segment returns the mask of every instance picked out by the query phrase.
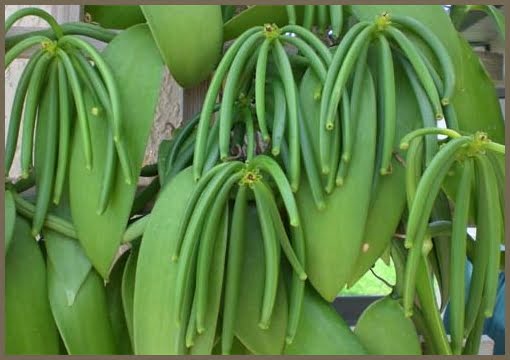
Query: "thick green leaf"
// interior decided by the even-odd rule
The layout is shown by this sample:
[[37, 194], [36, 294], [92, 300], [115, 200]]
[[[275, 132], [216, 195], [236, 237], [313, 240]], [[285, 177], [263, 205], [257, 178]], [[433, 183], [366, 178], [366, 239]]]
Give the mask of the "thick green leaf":
[[421, 350], [420, 341], [412, 320], [406, 317], [402, 306], [395, 300], [390, 297], [385, 297], [373, 303], [367, 307], [360, 317], [356, 325], [354, 332], [358, 337], [360, 341], [369, 352], [374, 355], [421, 355]]
[[126, 268], [129, 255], [130, 254], [126, 252], [117, 260], [111, 273], [110, 280], [106, 287], [106, 294], [110, 320], [117, 349], [118, 349], [119, 354], [133, 354], [131, 343], [128, 330], [126, 318], [124, 312], [122, 297], [122, 286], [123, 274]]
[[[288, 18], [285, 6], [279, 5], [255, 5], [248, 8], [232, 18], [223, 25], [223, 35], [225, 41], [231, 40], [237, 37], [245, 31], [254, 26], [261, 26], [267, 23], [275, 24], [282, 27], [288, 24]], [[297, 23], [301, 23], [303, 12], [303, 6], [296, 6], [296, 11]]]
[[161, 54], [173, 77], [182, 87], [187, 88], [195, 86], [207, 78], [214, 69], [220, 58], [223, 42], [223, 23], [220, 5], [142, 5], [141, 7]]
[[72, 306], [80, 289], [88, 274], [91, 268], [91, 264], [84, 252], [79, 242], [69, 238], [57, 232], [44, 229], [44, 235], [46, 248], [49, 262], [53, 263], [56, 274], [59, 278], [66, 297], [68, 306]]
[[235, 334], [240, 341], [251, 353], [261, 355], [276, 355], [282, 353], [286, 335], [288, 306], [286, 289], [283, 280], [283, 275], [279, 279], [278, 290], [269, 329], [263, 330], [258, 327], [264, 290], [265, 274], [265, 266], [263, 240], [256, 207], [249, 205], [246, 221], [246, 234], [244, 247], [243, 262], [241, 273], [238, 306], [238, 315], [235, 327]]
[[96, 23], [105, 28], [116, 29], [125, 29], [140, 23], [145, 23], [145, 19], [139, 5], [84, 5], [84, 11], [86, 16], [89, 17], [88, 22]]
[[364, 348], [345, 322], [331, 305], [323, 299], [315, 292], [311, 286], [305, 287], [305, 293], [300, 323], [296, 335], [292, 344], [286, 345], [284, 355], [358, 355], [367, 354]]
[[18, 216], [15, 222], [13, 237], [9, 252], [5, 259], [5, 350], [8, 355], [59, 354], [59, 341], [58, 332], [53, 319], [49, 304], [46, 274], [46, 267], [42, 253], [36, 241], [31, 235], [30, 223]]
[[[86, 171], [80, 129], [76, 127], [70, 162], [70, 204], [75, 227], [81, 243], [93, 265], [103, 278], [107, 279], [111, 265], [120, 243], [128, 220], [136, 189], [136, 180], [130, 185], [126, 184], [120, 166], [117, 167], [116, 178], [109, 206], [103, 215], [98, 215], [97, 210], [103, 177], [108, 128], [108, 123], [104, 117], [89, 119], [93, 144], [93, 167], [91, 171]], [[141, 24], [124, 31], [112, 41], [104, 51], [104, 57], [112, 69], [118, 84], [123, 114], [122, 119], [123, 123], [122, 134], [131, 158], [131, 174], [139, 174], [143, 159], [148, 136], [150, 132], [157, 103], [163, 72], [163, 66], [158, 50], [146, 25]], [[90, 96], [85, 98], [90, 104]]]
[[[62, 338], [69, 354], [116, 354], [115, 341], [109, 317], [105, 289], [102, 279], [94, 269], [90, 270], [77, 295], [73, 304], [69, 307], [66, 285], [59, 275], [61, 273], [60, 262], [54, 263], [48, 260], [48, 282], [49, 296], [51, 308]], [[59, 239], [63, 242], [76, 242], [71, 239]]]
[[16, 210], [13, 196], [10, 190], [5, 190], [4, 196], [5, 196], [5, 228], [5, 251], [7, 252], [9, 248], [13, 236], [16, 218]]
[[181, 220], [181, 215], [184, 211], [195, 186], [191, 168], [187, 168], [178, 175], [164, 187], [155, 204], [143, 236], [138, 256], [136, 271], [133, 316], [134, 342], [134, 354], [155, 354], [174, 355], [186, 353], [184, 342], [185, 327], [177, 325], [177, 317], [173, 311], [175, 299], [174, 286], [176, 279], [178, 264], [171, 261], [172, 254], [175, 250], [176, 242]]
[[135, 280], [136, 270], [138, 255], [138, 248], [132, 248], [130, 252], [125, 266], [122, 277], [122, 306], [123, 306], [126, 323], [131, 344], [134, 344], [133, 329], [133, 308], [134, 294]]

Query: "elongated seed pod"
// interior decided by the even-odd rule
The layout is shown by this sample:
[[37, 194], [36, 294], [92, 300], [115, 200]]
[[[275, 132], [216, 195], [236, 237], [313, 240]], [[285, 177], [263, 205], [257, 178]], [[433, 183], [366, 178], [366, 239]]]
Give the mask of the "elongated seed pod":
[[194, 180], [197, 181], [201, 177], [204, 164], [206, 160], [206, 154], [208, 138], [208, 134], [212, 112], [219, 91], [223, 82], [223, 80], [233, 60], [236, 56], [240, 48], [252, 34], [263, 31], [263, 27], [259, 26], [250, 29], [246, 31], [236, 39], [222, 58], [216, 70], [213, 78], [210, 84], [204, 100], [199, 123], [197, 130], [197, 140], [193, 161]]
[[449, 128], [453, 130], [459, 131], [459, 126], [456, 113], [455, 108], [453, 104], [449, 104], [451, 105], [445, 107], [444, 110], [445, 120], [448, 127]]
[[25, 17], [30, 16], [35, 16], [39, 18], [44, 20], [50, 27], [54, 33], [57, 38], [63, 37], [63, 31], [61, 27], [52, 15], [40, 8], [32, 7], [28, 7], [19, 10], [15, 12], [11, 15], [5, 20], [5, 25], [4, 29], [6, 34], [14, 24], [19, 20]]
[[[218, 183], [225, 180], [233, 173], [241, 169], [243, 163], [235, 162], [231, 162], [227, 163], [221, 164], [208, 171], [206, 174], [198, 183], [186, 206], [179, 229], [179, 234], [175, 250], [175, 252], [172, 257], [172, 261], [177, 261], [180, 253], [182, 244], [191, 218], [197, 204], [204, 192], [209, 186], [217, 186]], [[212, 179], [216, 179], [214, 183], [209, 184]]]
[[[266, 108], [265, 104], [266, 72], [268, 56], [272, 39], [266, 38], [260, 48], [258, 55], [256, 67], [255, 84], [255, 97], [256, 113], [258, 122], [264, 141], [269, 141], [270, 137], [269, 135], [265, 118], [265, 112]], [[286, 7], [290, 7], [295, 8], [291, 5]]]
[[79, 82], [78, 77], [69, 57], [64, 51], [59, 48], [57, 50], [57, 54], [65, 68], [73, 96], [77, 113], [78, 123], [81, 129], [81, 134], [83, 141], [83, 148], [86, 166], [87, 170], [92, 168], [92, 151], [90, 129], [88, 122], [87, 113], [85, 107], [83, 95]]
[[[293, 272], [292, 276], [290, 289], [289, 314], [287, 329], [286, 344], [292, 344], [298, 327], [301, 316], [305, 287], [305, 282], [301, 280], [297, 274]], [[302, 227], [293, 227], [290, 229], [293, 246], [300, 261], [306, 267], [305, 256], [305, 242]]]
[[401, 31], [394, 27], [390, 26], [384, 31], [395, 40], [399, 47], [400, 47], [415, 70], [434, 108], [436, 119], [439, 120], [443, 118], [443, 114], [442, 107], [438, 92], [436, 88], [433, 80], [418, 52], [419, 50], [413, 44]]
[[303, 27], [309, 30], [312, 30], [312, 27], [314, 23], [315, 7], [315, 5], [305, 5], [304, 8]]
[[226, 180], [217, 194], [209, 211], [207, 211], [207, 219], [202, 233], [198, 251], [196, 278], [196, 286], [195, 295], [197, 299], [197, 310], [196, 320], [197, 332], [200, 334], [204, 332], [206, 328], [205, 320], [205, 316], [207, 308], [209, 287], [209, 277], [215, 241], [217, 237], [217, 233], [220, 222], [220, 218], [224, 212], [231, 191], [235, 184], [239, 182], [243, 174], [236, 173]]
[[[413, 202], [419, 182], [421, 178], [423, 170], [423, 139], [420, 137], [412, 140], [409, 147], [406, 158], [405, 175], [405, 189], [406, 193], [408, 210], [412, 209]], [[406, 237], [406, 247], [410, 247], [410, 245], [407, 241], [408, 237]]]
[[400, 144], [400, 148], [404, 150], [408, 148], [410, 141], [417, 137], [427, 135], [443, 135], [455, 139], [462, 137], [459, 133], [453, 130], [433, 127], [431, 128], [423, 128], [417, 129], [409, 133], [403, 137]]
[[21, 155], [21, 163], [22, 177], [27, 179], [29, 172], [32, 162], [33, 141], [37, 109], [41, 90], [48, 66], [52, 57], [49, 53], [45, 53], [35, 66], [30, 82], [28, 86], [24, 112]]
[[486, 155], [478, 155], [475, 160], [479, 173], [481, 184], [484, 188], [485, 198], [478, 201], [485, 201], [487, 205], [477, 204], [485, 210], [484, 214], [478, 220], [480, 227], [487, 226], [487, 238], [481, 241], [485, 240], [489, 249], [488, 251], [487, 268], [485, 279], [484, 301], [482, 302], [484, 315], [488, 318], [492, 317], [497, 295], [499, 267], [500, 240], [502, 237], [503, 227], [503, 223], [499, 206], [500, 202], [498, 196], [497, 185], [495, 179], [495, 175], [489, 160]]
[[462, 354], [465, 355], [479, 355], [480, 346], [481, 342], [480, 339], [482, 338], [485, 321], [485, 314], [481, 311], [473, 314], [475, 318], [472, 330], [467, 337], [465, 345]]
[[443, 80], [441, 78], [434, 67], [431, 62], [423, 52], [419, 52], [419, 54], [427, 68], [430, 74], [439, 93], [442, 94], [444, 90]]
[[254, 156], [255, 152], [255, 135], [253, 119], [250, 107], [243, 107], [243, 113], [245, 120], [246, 132], [247, 144], [246, 153], [246, 157], [247, 161], [251, 161]]
[[294, 25], [296, 24], [296, 13], [295, 6], [293, 5], [285, 5], [286, 10], [288, 19], [288, 23]]
[[315, 158], [309, 132], [307, 127], [303, 118], [303, 113], [301, 109], [298, 113], [299, 129], [301, 144], [301, 149], [303, 161], [310, 189], [316, 206], [318, 210], [323, 210], [326, 206], [321, 176], [320, 177], [319, 166]]
[[469, 159], [462, 164], [461, 175], [457, 189], [453, 219], [453, 226], [451, 240], [451, 253], [456, 255], [451, 257], [450, 274], [450, 283], [454, 285], [450, 289], [450, 329], [452, 350], [454, 354], [460, 355], [462, 351], [464, 335], [464, 320], [465, 292], [464, 285], [465, 281], [466, 249], [466, 230], [468, 226], [469, 208], [471, 192], [471, 187], [474, 174], [473, 160]]
[[338, 39], [342, 31], [343, 25], [343, 6], [341, 5], [329, 5], [329, 9], [331, 26], [333, 36], [337, 39]]
[[307, 277], [304, 267], [301, 263], [293, 249], [287, 234], [276, 204], [276, 200], [272, 194], [271, 189], [262, 180], [259, 184], [261, 199], [260, 210], [263, 210], [267, 213], [271, 214], [272, 225], [275, 230], [276, 237], [293, 270], [298, 274], [300, 279], [304, 281]]
[[61, 46], [69, 44], [86, 53], [94, 62], [103, 79], [107, 89], [111, 103], [112, 113], [113, 136], [116, 146], [119, 159], [126, 183], [131, 184], [133, 180], [133, 174], [131, 174], [131, 161], [127, 149], [123, 144], [121, 118], [122, 120], [122, 113], [119, 94], [118, 87], [110, 67], [103, 58], [91, 44], [77, 37], [69, 36], [63, 36], [58, 41], [58, 45]]
[[[286, 340], [287, 344], [292, 342], [296, 332], [300, 317], [304, 293], [304, 281], [306, 277], [304, 270], [300, 271], [299, 268], [304, 268], [305, 255], [303, 234], [301, 228], [292, 228], [291, 232], [296, 251], [294, 255], [294, 250], [289, 240], [284, 226], [279, 213], [278, 208], [268, 186], [261, 182], [265, 198], [267, 210], [271, 215], [276, 234], [285, 253], [294, 271], [292, 275], [290, 297], [289, 301], [290, 303]], [[295, 237], [301, 237], [298, 239]]]
[[343, 162], [349, 162], [352, 155], [351, 154], [353, 143], [353, 129], [352, 119], [350, 115], [351, 110], [350, 107], [351, 102], [349, 94], [347, 89], [345, 89], [342, 98], [341, 111], [342, 135], [342, 156], [341, 158]]
[[222, 355], [230, 354], [233, 342], [235, 321], [238, 315], [238, 301], [243, 250], [246, 224], [247, 208], [248, 198], [247, 200], [248, 190], [246, 186], [241, 186], [237, 192], [234, 206], [228, 249], [228, 255], [226, 269], [226, 278], [225, 287], [221, 339]]
[[59, 103], [59, 124], [57, 165], [55, 177], [55, 181], [53, 195], [53, 201], [57, 206], [60, 202], [67, 173], [69, 153], [70, 136], [72, 123], [71, 114], [69, 92], [69, 85], [64, 66], [59, 58], [57, 63], [58, 79]]
[[[167, 159], [167, 169], [170, 164], [174, 163], [177, 155], [181, 147], [184, 142], [190, 135], [198, 124], [200, 118], [201, 112], [198, 112], [181, 128], [175, 137], [174, 141], [174, 145]], [[220, 105], [216, 104], [213, 108], [213, 113], [219, 110]]]
[[43, 50], [38, 50], [30, 59], [26, 65], [22, 73], [18, 82], [12, 103], [5, 148], [5, 171], [7, 178], [12, 165], [16, 150], [16, 147], [18, 142], [19, 132], [25, 99], [32, 75], [37, 64], [43, 55]]
[[[368, 46], [366, 46], [361, 53], [357, 64], [354, 70], [353, 79], [353, 83], [351, 93], [349, 111], [351, 120], [352, 118], [350, 129], [353, 135], [356, 133], [358, 125], [357, 115], [360, 110], [360, 106], [362, 106], [363, 90], [363, 80], [368, 67], [367, 63], [368, 51]], [[349, 166], [349, 162], [341, 161], [336, 174], [336, 185], [341, 186], [343, 185], [347, 176]], [[353, 141], [351, 142], [350, 152], [352, 152]]]
[[484, 178], [480, 170], [479, 158], [475, 158], [476, 190], [476, 223], [477, 227], [476, 240], [474, 246], [474, 257], [472, 260], [473, 267], [467, 299], [465, 307], [464, 337], [470, 337], [478, 317], [480, 316], [485, 317], [484, 310], [482, 307], [486, 284], [486, 277], [490, 254], [490, 243], [493, 239], [489, 238], [490, 229], [489, 224], [493, 220], [488, 218], [487, 186], [484, 182]]
[[326, 110], [325, 116], [323, 115], [321, 110], [319, 135], [321, 164], [324, 173], [326, 172], [329, 161], [328, 140], [331, 134], [327, 134], [334, 128], [334, 118], [337, 113], [337, 108], [347, 81], [356, 63], [359, 59], [359, 55], [363, 53], [365, 48], [369, 43], [369, 37], [374, 32], [374, 27], [366, 27], [355, 40], [345, 57], [333, 87]]
[[278, 39], [274, 39], [274, 44], [275, 58], [283, 85], [287, 104], [287, 108], [289, 129], [289, 140], [290, 169], [289, 180], [291, 188], [294, 192], [298, 190], [300, 179], [300, 145], [298, 123], [298, 103], [295, 82], [291, 66], [285, 51], [281, 43]]
[[368, 22], [359, 22], [351, 28], [349, 30], [346, 34], [336, 50], [330, 64], [329, 65], [325, 83], [322, 91], [320, 112], [321, 116], [326, 116], [327, 106], [329, 103], [329, 99], [337, 75], [347, 52], [350, 48], [353, 42], [362, 30], [371, 24]]
[[[419, 107], [422, 120], [422, 124], [424, 128], [429, 128], [436, 127], [437, 124], [432, 107], [422, 86], [408, 61], [402, 58], [399, 58], [415, 95], [415, 97]], [[437, 152], [439, 148], [437, 137], [437, 135], [429, 135], [425, 137], [425, 165], [428, 166]]]
[[265, 155], [257, 155], [249, 164], [249, 168], [258, 168], [270, 175], [275, 182], [288, 214], [290, 225], [294, 227], [299, 226], [299, 220], [298, 209], [290, 186], [285, 175], [277, 162], [270, 157]]
[[342, 138], [343, 133], [340, 125], [340, 121], [341, 115], [337, 114], [335, 117], [333, 131], [329, 132], [328, 136], [332, 136], [331, 144], [329, 145], [331, 154], [329, 156], [329, 173], [327, 174], [326, 181], [325, 190], [327, 194], [331, 194], [335, 187], [336, 181], [336, 177], [339, 166], [341, 159], [343, 143]]
[[108, 132], [107, 142], [106, 144], [107, 148], [105, 157], [106, 161], [105, 162], [104, 171], [102, 179], [101, 190], [99, 199], [98, 203], [97, 214], [99, 215], [103, 214], [106, 210], [109, 204], [110, 199], [114, 188], [115, 176], [117, 169], [117, 158], [115, 150], [115, 143], [113, 139], [113, 135], [111, 129]]
[[58, 115], [58, 79], [57, 62], [55, 58], [52, 61], [48, 70], [48, 84], [45, 90], [47, 91], [42, 97], [42, 103], [39, 109], [39, 124], [46, 122], [48, 123], [42, 125], [45, 132], [43, 145], [44, 164], [37, 167], [43, 171], [39, 175], [39, 181], [37, 184], [37, 191], [36, 204], [32, 226], [32, 234], [35, 236], [40, 233], [51, 202], [54, 182], [55, 168], [57, 153]]
[[392, 52], [388, 41], [384, 35], [380, 34], [377, 36], [380, 56], [379, 62], [380, 66], [379, 71], [380, 76], [378, 81], [381, 81], [380, 87], [383, 102], [382, 106], [383, 116], [383, 134], [382, 155], [380, 174], [385, 175], [391, 173], [391, 163], [396, 127], [396, 98], [395, 79]]
[[282, 35], [278, 38], [282, 41], [290, 44], [297, 48], [309, 62], [309, 65], [315, 73], [319, 78], [323, 85], [326, 79], [327, 71], [325, 64], [323, 63], [321, 59], [310, 45], [303, 40], [299, 38], [285, 35]]
[[280, 29], [282, 33], [291, 32], [289, 33], [294, 33], [304, 40], [311, 46], [312, 46], [322, 59], [325, 64], [328, 65], [331, 63], [332, 57], [331, 53], [325, 44], [312, 32], [305, 28], [301, 26], [295, 25], [287, 25]]
[[[353, 42], [351, 46], [346, 54], [336, 78], [331, 94], [327, 108], [326, 115], [321, 126], [328, 130], [332, 130], [333, 126], [334, 116], [338, 107], [339, 102], [346, 83], [354, 68], [364, 47], [368, 44], [370, 40], [369, 38], [375, 30], [375, 25], [363, 29]], [[321, 113], [321, 122], [323, 117]]]
[[273, 91], [274, 101], [274, 105], [275, 109], [272, 130], [272, 140], [271, 144], [272, 148], [271, 151], [274, 156], [278, 156], [280, 153], [280, 147], [283, 139], [286, 126], [287, 112], [287, 108], [285, 99], [285, 95], [282, 83], [279, 79], [273, 79], [271, 83]]
[[[179, 253], [176, 249], [176, 254], [172, 260], [176, 259], [179, 254], [179, 259], [175, 289], [175, 299], [176, 297], [174, 312], [178, 314], [177, 321], [179, 324], [182, 320], [182, 316], [184, 303], [186, 284], [191, 272], [192, 267], [192, 263], [198, 250], [200, 236], [209, 211], [215, 200], [218, 193], [228, 179], [235, 174], [223, 172], [215, 176], [200, 194], [200, 198], [189, 216], [183, 218], [183, 223], [187, 224], [185, 231], [185, 235], [183, 240], [179, 239], [179, 247], [182, 243], [182, 248]], [[196, 192], [197, 188], [195, 188], [192, 198]]]
[[327, 24], [327, 14], [328, 9], [326, 5], [315, 5], [317, 6], [318, 20], [318, 26], [319, 32], [323, 34], [324, 33], [326, 32]]
[[197, 306], [197, 298], [198, 297], [194, 296], [192, 301], [191, 310], [186, 329], [185, 342], [185, 344], [187, 348], [191, 348], [194, 344], [195, 337], [197, 332], [196, 326]]
[[441, 101], [444, 106], [448, 105], [450, 100], [453, 95], [455, 88], [455, 71], [452, 60], [446, 48], [438, 37], [426, 26], [412, 17], [399, 15], [392, 15], [391, 21], [402, 25], [413, 32], [425, 41], [439, 61], [444, 79], [444, 90], [442, 93], [442, 97]]
[[[78, 52], [69, 52], [68, 54], [71, 61], [81, 84], [83, 85], [84, 90], [88, 91], [91, 97], [92, 102], [91, 107], [87, 113], [95, 116], [99, 115], [103, 111], [102, 106], [97, 93], [96, 92], [89, 77], [87, 76], [81, 63], [78, 62], [75, 54]], [[87, 63], [87, 67], [91, 65]]]
[[260, 319], [258, 324], [261, 329], [265, 329], [269, 328], [273, 309], [275, 302], [278, 285], [279, 267], [279, 248], [274, 228], [272, 222], [270, 213], [266, 212], [264, 208], [264, 197], [260, 182], [254, 182], [251, 187], [255, 196], [257, 208], [257, 212], [261, 226], [263, 236], [265, 264], [265, 280], [264, 289]]
[[219, 120], [219, 134], [220, 160], [224, 160], [229, 156], [230, 136], [233, 119], [232, 116], [233, 107], [235, 99], [235, 92], [240, 76], [244, 69], [245, 64], [253, 49], [264, 36], [264, 33], [256, 33], [246, 40], [239, 50], [239, 52], [233, 61], [227, 76], [222, 99]]
[[7, 69], [12, 62], [22, 53], [32, 47], [39, 44], [50, 43], [51, 41], [50, 39], [44, 36], [34, 36], [29, 38], [25, 39], [14, 46], [5, 54], [4, 61], [4, 68]]
[[462, 137], [457, 139], [452, 140], [442, 148], [425, 171], [419, 184], [416, 193], [409, 215], [406, 238], [407, 245], [411, 247], [409, 253], [406, 265], [406, 274], [404, 292], [404, 309], [407, 316], [411, 316], [414, 298], [416, 279], [416, 273], [422, 252], [423, 243], [429, 216], [435, 199], [445, 177], [451, 165], [455, 159], [456, 153], [465, 145], [472, 140], [468, 137]]

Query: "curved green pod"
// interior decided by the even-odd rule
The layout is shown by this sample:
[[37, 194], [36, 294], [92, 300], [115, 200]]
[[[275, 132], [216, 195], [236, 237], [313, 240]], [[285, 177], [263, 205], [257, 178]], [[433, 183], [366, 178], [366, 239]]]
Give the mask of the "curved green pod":
[[59, 340], [57, 328], [53, 319], [48, 298], [48, 292], [46, 274], [46, 267], [42, 253], [36, 241], [31, 235], [30, 223], [18, 216], [15, 221], [12, 242], [8, 253], [5, 258], [5, 340], [5, 352], [9, 355], [59, 354]]
[[369, 354], [386, 355], [421, 355], [421, 347], [419, 338], [413, 323], [410, 318], [405, 317], [404, 310], [397, 300], [395, 300], [388, 296], [378, 300], [367, 307], [361, 315], [353, 331], [367, 350]]
[[363, 355], [368, 353], [360, 341], [351, 330], [347, 324], [338, 314], [335, 309], [309, 286], [305, 288], [301, 320], [296, 335], [292, 344], [287, 344], [284, 351], [284, 355]]
[[84, 11], [85, 21], [91, 23], [97, 24], [104, 28], [111, 29], [125, 29], [140, 23], [145, 23], [145, 18], [139, 6], [137, 5], [84, 5]]
[[296, 194], [296, 200], [300, 207], [307, 209], [307, 213], [302, 219], [302, 223], [306, 244], [307, 263], [306, 270], [311, 283], [324, 299], [331, 302], [345, 285], [349, 279], [350, 273], [358, 255], [364, 233], [365, 223], [369, 208], [376, 149], [376, 102], [374, 85], [371, 74], [367, 71], [362, 85], [364, 97], [363, 106], [353, 113], [352, 119], [357, 122], [356, 142], [353, 147], [351, 163], [348, 176], [344, 185], [335, 189], [330, 195], [326, 196], [326, 208], [320, 211], [315, 208], [309, 184], [302, 182]]
[[[101, 215], [97, 214], [97, 205], [101, 194], [108, 139], [108, 123], [102, 114], [90, 119], [90, 127], [93, 143], [93, 155], [95, 162], [92, 170], [88, 171], [83, 165], [82, 139], [78, 126], [70, 150], [69, 176], [70, 206], [74, 224], [79, 240], [94, 267], [104, 279], [108, 279], [110, 268], [120, 243], [127, 224], [135, 195], [137, 184], [135, 180], [129, 185], [125, 182], [121, 167], [117, 168], [112, 194], [106, 211]], [[140, 24], [124, 31], [115, 38], [103, 52], [104, 59], [110, 66], [119, 86], [120, 103], [123, 109], [122, 124], [122, 135], [131, 159], [131, 174], [139, 174], [143, 160], [147, 141], [150, 133], [159, 96], [160, 87], [163, 77], [164, 65], [146, 24]], [[86, 93], [85, 98], [87, 104], [91, 103], [91, 96]], [[137, 49], [139, 56], [133, 55], [133, 49]]]
[[283, 352], [287, 325], [288, 311], [287, 293], [281, 274], [279, 277], [277, 294], [269, 328], [263, 331], [259, 326], [260, 315], [264, 290], [265, 275], [265, 262], [262, 232], [257, 213], [257, 208], [253, 205], [249, 205], [246, 220], [243, 258], [240, 281], [238, 305], [238, 315], [234, 330], [236, 336], [244, 347], [254, 354], [263, 355], [277, 355]]
[[5, 250], [7, 252], [11, 243], [14, 231], [16, 218], [16, 210], [13, 196], [10, 190], [5, 190], [4, 194], [5, 198], [4, 199], [5, 205], [4, 210], [5, 208], [5, 230], [4, 234]]
[[127, 327], [130, 340], [133, 348], [134, 341], [133, 330], [133, 313], [134, 293], [136, 270], [139, 247], [131, 249], [123, 272], [122, 279], [121, 291], [122, 295], [122, 304]]
[[221, 5], [142, 5], [141, 7], [161, 55], [175, 80], [184, 88], [193, 87], [208, 78], [220, 59], [223, 43], [223, 25]]

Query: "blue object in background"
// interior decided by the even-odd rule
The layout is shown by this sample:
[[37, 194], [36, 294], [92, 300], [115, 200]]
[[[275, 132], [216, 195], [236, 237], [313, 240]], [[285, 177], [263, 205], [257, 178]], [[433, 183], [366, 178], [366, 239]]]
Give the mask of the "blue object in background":
[[[483, 333], [493, 339], [494, 345], [493, 355], [505, 355], [505, 276], [504, 272], [500, 272], [498, 280], [498, 290], [496, 302], [492, 318], [488, 318], [485, 320]], [[468, 295], [472, 271], [472, 264], [467, 260], [466, 269], [465, 293]], [[446, 309], [443, 321], [446, 329], [449, 333], [449, 304]]]

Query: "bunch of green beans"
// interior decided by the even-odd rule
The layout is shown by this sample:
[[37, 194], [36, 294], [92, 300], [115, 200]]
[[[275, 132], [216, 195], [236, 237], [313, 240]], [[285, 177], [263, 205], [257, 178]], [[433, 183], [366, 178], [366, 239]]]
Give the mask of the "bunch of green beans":
[[[449, 127], [457, 129], [454, 110], [449, 103], [454, 91], [455, 80], [453, 64], [440, 40], [423, 24], [410, 17], [383, 13], [372, 22], [361, 21], [350, 28], [337, 48], [329, 67], [322, 92], [320, 118], [320, 160], [322, 173], [327, 175], [335, 168], [345, 169], [351, 157], [352, 131], [348, 122], [341, 122], [343, 147], [340, 165], [333, 166], [331, 159], [335, 150], [331, 150], [336, 134], [334, 130], [338, 125], [336, 115], [342, 107], [341, 100], [348, 95], [345, 90], [350, 79], [355, 76], [357, 66], [365, 61], [372, 44], [377, 61], [377, 83], [379, 115], [378, 128], [379, 137], [377, 165], [382, 176], [392, 173], [391, 162], [394, 150], [396, 119], [396, 100], [394, 56], [402, 61], [420, 105], [421, 115], [424, 127], [435, 125], [438, 120], [445, 118]], [[406, 33], [415, 35], [428, 46], [440, 65], [441, 75], [436, 72], [421, 49], [410, 40]], [[437, 149], [437, 140], [429, 136], [426, 140], [427, 156], [429, 161]], [[337, 175], [337, 185], [342, 185], [342, 177]], [[357, 84], [357, 80], [353, 78], [353, 85]]]
[[[426, 239], [430, 239], [428, 232], [428, 224], [432, 208], [446, 176], [455, 162], [459, 163], [460, 173], [451, 228], [451, 261], [449, 274], [450, 278], [451, 336], [451, 351], [455, 354], [468, 353], [474, 344], [464, 344], [464, 338], [469, 343], [475, 341], [479, 345], [479, 337], [469, 335], [479, 331], [478, 327], [484, 324], [477, 317], [491, 317], [496, 299], [498, 274], [500, 267], [500, 244], [504, 234], [504, 228], [501, 204], [497, 190], [497, 165], [490, 159], [496, 154], [505, 155], [505, 146], [492, 142], [484, 132], [478, 132], [473, 135], [462, 135], [451, 129], [423, 128], [411, 132], [403, 138], [400, 147], [409, 150], [406, 167], [406, 191], [408, 198], [409, 213], [406, 236], [404, 244], [409, 250], [405, 266], [405, 278], [403, 284], [403, 304], [407, 316], [412, 316], [415, 291], [420, 295], [420, 290], [423, 286], [417, 276], [421, 259], [429, 250]], [[464, 273], [468, 250], [466, 232], [469, 222], [469, 208], [471, 195], [475, 195], [477, 236], [472, 251], [473, 275], [466, 302], [464, 294]], [[422, 157], [415, 155], [420, 149], [420, 136], [443, 135], [451, 138], [440, 149], [423, 171]]]
[[[236, 100], [251, 96], [251, 76], [255, 71], [254, 92], [256, 124], [265, 142], [271, 141], [273, 155], [278, 156], [283, 142], [283, 133], [288, 129], [289, 178], [292, 190], [297, 191], [300, 179], [300, 140], [298, 114], [299, 110], [294, 77], [289, 57], [282, 44], [287, 43], [298, 49], [309, 62], [314, 71], [324, 80], [331, 57], [329, 50], [312, 32], [298, 25], [288, 25], [280, 29], [275, 25], [266, 24], [265, 26], [254, 27], [244, 32], [228, 49], [218, 66], [206, 96], [199, 122], [193, 163], [195, 179], [199, 180], [204, 170], [204, 164], [208, 155], [207, 142], [212, 111], [223, 81], [225, 80], [219, 118], [218, 140], [220, 152], [220, 158], [223, 162], [229, 157], [231, 133], [233, 122], [233, 110]], [[275, 78], [279, 80], [282, 86], [275, 90], [275, 96], [280, 96], [282, 87], [286, 109], [275, 118], [271, 135], [266, 119], [266, 84], [270, 78], [267, 65], [269, 54], [273, 57], [276, 70]]]
[[[312, 31], [314, 25], [318, 26], [318, 31], [323, 34], [326, 33], [328, 28], [330, 28], [332, 34], [335, 39], [339, 38], [341, 34], [343, 26], [343, 20], [344, 12], [343, 5], [305, 5], [303, 17], [302, 26]], [[289, 24], [296, 25], [296, 13], [294, 5], [287, 5], [286, 7]]]
[[[298, 326], [305, 281], [307, 277], [304, 269], [305, 263], [304, 239], [301, 232], [298, 210], [290, 186], [284, 173], [274, 159], [264, 155], [257, 155], [247, 162], [232, 161], [214, 166], [199, 180], [182, 217], [176, 250], [171, 260], [178, 262], [178, 269], [175, 292], [176, 299], [175, 312], [186, 327], [186, 347], [192, 347], [196, 335], [202, 334], [206, 330], [205, 315], [207, 311], [208, 277], [212, 260], [211, 257], [220, 221], [224, 216], [231, 195], [235, 191], [235, 196], [227, 255], [222, 328], [222, 352], [226, 354], [230, 353], [234, 336], [234, 328], [238, 294], [241, 259], [247, 205], [249, 200], [248, 190], [252, 191], [257, 208], [262, 229], [266, 262], [265, 285], [259, 324], [260, 329], [269, 329], [277, 290], [280, 265], [280, 247], [283, 251], [294, 273], [291, 285], [290, 309], [286, 341], [292, 343]], [[276, 198], [271, 187], [271, 183], [275, 184], [288, 216], [291, 229], [291, 242], [276, 202]], [[191, 301], [192, 306], [189, 314], [184, 314], [185, 301]]]
[[[45, 142], [47, 146], [39, 188], [37, 221], [34, 221], [33, 233], [38, 233], [51, 199], [55, 204], [59, 204], [68, 170], [70, 142], [73, 131], [75, 114], [83, 137], [83, 149], [86, 168], [91, 169], [93, 165], [93, 149], [88, 122], [102, 112], [106, 112], [110, 127], [110, 139], [101, 194], [98, 206], [98, 212], [103, 213], [107, 207], [112, 191], [116, 171], [117, 161], [119, 160], [127, 183], [134, 181], [131, 171], [130, 157], [122, 135], [122, 112], [117, 84], [111, 69], [93, 46], [76, 35], [81, 35], [79, 26], [72, 29], [73, 35], [66, 35], [63, 29], [49, 13], [37, 8], [25, 8], [16, 12], [6, 20], [5, 29], [6, 33], [19, 19], [28, 16], [36, 16], [46, 21], [51, 27], [51, 34], [42, 33], [23, 38], [7, 51], [5, 57], [6, 68], [23, 52], [35, 47], [39, 47], [31, 57], [22, 74], [14, 96], [6, 144], [6, 155], [5, 168], [7, 175], [11, 169], [21, 126], [21, 119], [23, 118], [21, 157], [22, 178], [27, 177], [33, 164], [34, 135], [45, 115], [41, 110], [43, 95], [48, 94], [51, 110], [48, 115], [51, 119], [51, 134], [47, 134]], [[87, 108], [84, 98], [85, 91], [92, 95], [93, 103]], [[86, 36], [99, 37], [87, 27], [82, 34]], [[109, 41], [111, 37], [102, 38]]]

